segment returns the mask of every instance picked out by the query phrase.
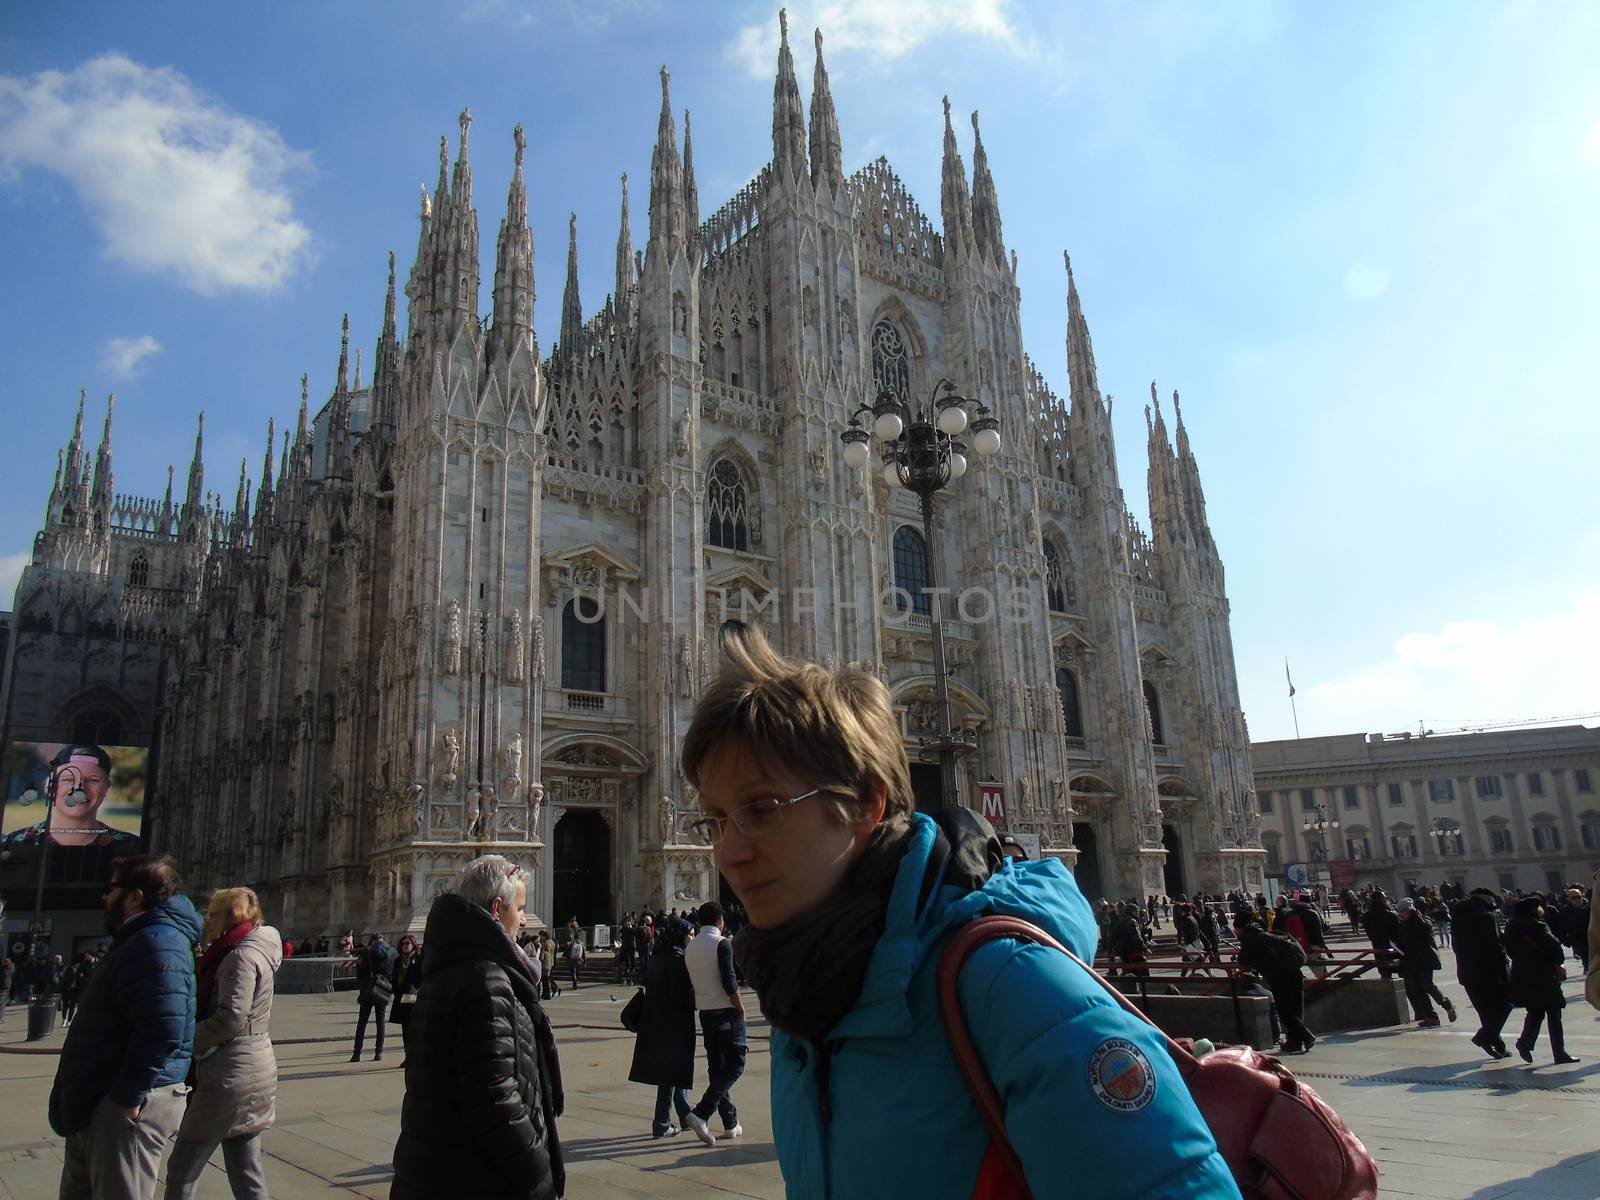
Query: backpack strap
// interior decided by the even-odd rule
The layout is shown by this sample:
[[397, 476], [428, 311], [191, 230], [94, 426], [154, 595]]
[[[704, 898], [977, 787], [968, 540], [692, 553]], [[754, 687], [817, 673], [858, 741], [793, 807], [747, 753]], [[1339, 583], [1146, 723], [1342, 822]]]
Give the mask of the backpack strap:
[[1088, 964], [1044, 930], [1018, 917], [992, 914], [973, 921], [957, 930], [945, 946], [936, 969], [936, 988], [943, 1022], [955, 1057], [967, 1086], [991, 1136], [993, 1148], [1018, 1181], [1026, 1179], [1020, 1161], [1006, 1134], [1003, 1103], [992, 1082], [965, 1021], [959, 994], [959, 974], [976, 949], [997, 939], [1014, 939], [1054, 948], [1079, 966], [1124, 1010], [1161, 1034], [1169, 1053], [1185, 1078], [1197, 1063], [1192, 1054], [1170, 1038], [1121, 993]]

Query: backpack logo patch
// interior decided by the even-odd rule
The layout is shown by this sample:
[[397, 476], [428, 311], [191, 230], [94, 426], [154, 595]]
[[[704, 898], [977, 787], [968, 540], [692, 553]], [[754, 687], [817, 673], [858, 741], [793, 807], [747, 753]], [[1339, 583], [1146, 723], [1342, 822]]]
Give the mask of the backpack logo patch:
[[1155, 1072], [1143, 1051], [1129, 1040], [1112, 1036], [1099, 1043], [1089, 1056], [1088, 1073], [1091, 1089], [1102, 1104], [1116, 1112], [1135, 1113], [1147, 1107], [1154, 1099], [1156, 1088]]

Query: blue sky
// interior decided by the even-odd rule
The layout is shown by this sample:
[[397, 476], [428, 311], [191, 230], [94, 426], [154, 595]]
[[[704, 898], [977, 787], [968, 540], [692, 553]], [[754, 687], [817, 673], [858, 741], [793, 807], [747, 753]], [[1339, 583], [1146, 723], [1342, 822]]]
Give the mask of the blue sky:
[[[1282, 662], [1292, 660], [1303, 734], [1461, 725], [1600, 710], [1600, 522], [1594, 497], [1600, 404], [1600, 6], [1585, 3], [1317, 5], [1256, 0], [1027, 5], [996, 0], [833, 0], [789, 7], [803, 94], [809, 95], [812, 26], [821, 24], [849, 171], [884, 153], [937, 222], [942, 94], [962, 113], [979, 108], [1009, 244], [1020, 254], [1025, 344], [1046, 375], [1065, 393], [1063, 249], [1070, 250], [1094, 338], [1102, 388], [1115, 395], [1124, 488], [1144, 514], [1144, 407], [1151, 379], [1181, 392], [1228, 575], [1241, 693], [1256, 739], [1292, 734]], [[577, 211], [585, 312], [610, 291], [621, 171], [634, 180], [634, 240], [640, 244], [662, 62], [671, 66], [674, 106], [692, 109], [702, 210], [710, 212], [768, 159], [777, 8], [763, 5], [473, 3], [283, 3], [227, 13], [212, 5], [7, 5], [0, 22], [0, 320], [11, 467], [0, 500], [0, 589], [8, 595], [38, 524], [80, 386], [96, 411], [115, 390], [118, 490], [159, 495], [169, 461], [183, 478], [196, 410], [207, 409], [207, 484], [231, 498], [242, 456], [257, 470], [267, 416], [292, 419], [302, 370], [319, 398], [331, 389], [343, 311], [370, 361], [390, 248], [406, 270], [415, 249], [418, 185], [435, 178], [437, 137], [470, 105], [477, 206], [488, 264], [510, 174], [512, 125], [526, 125], [541, 344], [555, 340], [569, 211]]]

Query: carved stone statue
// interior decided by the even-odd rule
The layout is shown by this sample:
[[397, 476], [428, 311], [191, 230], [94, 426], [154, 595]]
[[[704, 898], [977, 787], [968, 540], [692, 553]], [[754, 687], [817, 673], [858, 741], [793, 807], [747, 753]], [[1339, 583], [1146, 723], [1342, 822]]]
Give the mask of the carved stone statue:
[[461, 624], [461, 608], [457, 601], [451, 600], [446, 609], [444, 640], [444, 670], [447, 675], [457, 675], [461, 668], [462, 629]]
[[466, 837], [476, 839], [481, 833], [482, 809], [482, 798], [479, 788], [468, 788], [466, 803]]
[[534, 782], [529, 784], [529, 793], [528, 797], [529, 809], [529, 838], [535, 838], [537, 834], [544, 796], [544, 788], [540, 783]]
[[524, 749], [523, 736], [519, 731], [512, 735], [507, 751], [508, 773], [506, 781], [508, 794], [514, 796], [521, 785], [521, 771]]
[[695, 668], [692, 638], [687, 634], [679, 634], [678, 695], [688, 698], [694, 694], [695, 681]]
[[663, 846], [673, 844], [676, 821], [676, 805], [670, 796], [663, 794], [660, 807], [660, 839]]
[[523, 628], [523, 621], [520, 611], [514, 611], [512, 615], [506, 666], [507, 679], [514, 684], [523, 682], [527, 654]]
[[453, 789], [459, 775], [461, 751], [458, 737], [454, 729], [446, 729], [442, 736], [445, 761], [444, 769], [441, 775], [441, 787], [447, 791]]

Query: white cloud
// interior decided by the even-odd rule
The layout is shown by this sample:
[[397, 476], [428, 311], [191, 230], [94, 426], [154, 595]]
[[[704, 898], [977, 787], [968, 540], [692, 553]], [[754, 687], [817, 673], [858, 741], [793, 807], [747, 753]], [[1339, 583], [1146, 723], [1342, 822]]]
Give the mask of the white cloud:
[[160, 352], [163, 348], [155, 338], [147, 334], [136, 338], [122, 337], [113, 337], [107, 340], [103, 350], [102, 361], [107, 370], [118, 377], [130, 376], [144, 360]]
[[27, 552], [5, 555], [0, 555], [0, 610], [10, 610], [22, 571], [30, 562], [31, 554]]
[[222, 107], [174, 69], [146, 67], [114, 52], [91, 60], [68, 72], [46, 71], [29, 77], [0, 76], [0, 178], [30, 167], [60, 174], [73, 186], [101, 230], [109, 257], [140, 269], [173, 272], [188, 287], [207, 295], [231, 289], [270, 290], [280, 285], [309, 258], [310, 232], [294, 215], [285, 177], [309, 164], [309, 155], [290, 149], [272, 127]]
[[[877, 64], [900, 59], [930, 40], [952, 34], [994, 43], [1022, 57], [1034, 52], [1013, 18], [1014, 4], [1009, 0], [826, 0], [818, 6], [800, 5], [790, 11], [790, 47], [799, 52], [810, 42], [812, 28], [822, 29], [825, 54], [858, 52]], [[738, 29], [729, 47], [730, 56], [756, 78], [770, 77], [776, 69], [778, 33], [770, 17]]]
[[1309, 685], [1298, 679], [1301, 727], [1308, 735], [1355, 731], [1388, 732], [1415, 728], [1419, 719], [1441, 734], [1448, 728], [1600, 711], [1600, 694], [1594, 681], [1600, 677], [1600, 640], [1593, 635], [1600, 622], [1600, 591], [1581, 595], [1564, 609], [1513, 622], [1478, 619], [1449, 622], [1437, 632], [1411, 632], [1399, 638], [1387, 660], [1355, 669], [1345, 677]]

